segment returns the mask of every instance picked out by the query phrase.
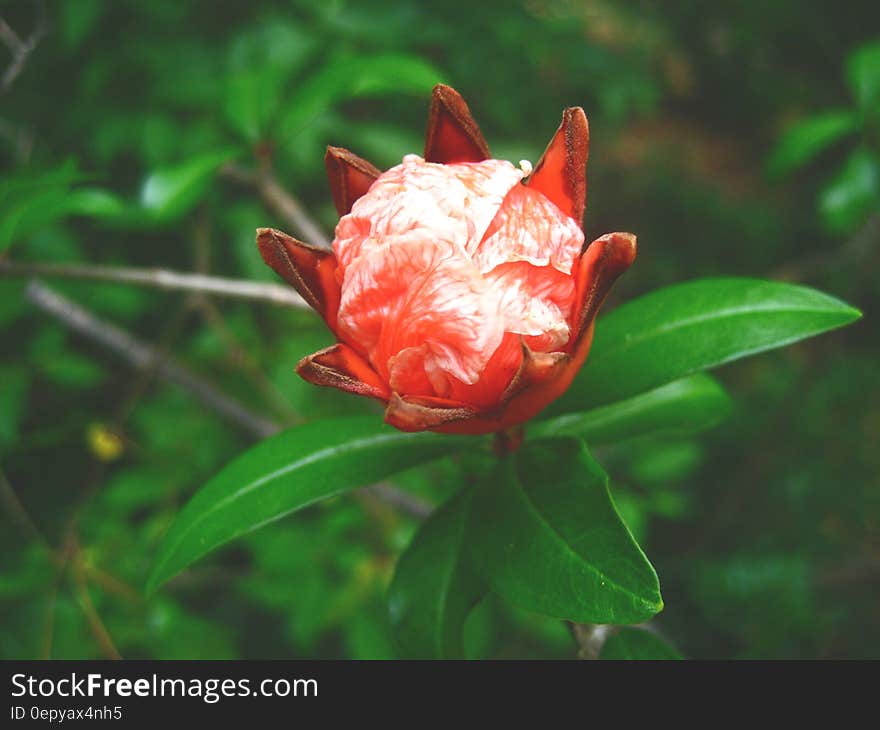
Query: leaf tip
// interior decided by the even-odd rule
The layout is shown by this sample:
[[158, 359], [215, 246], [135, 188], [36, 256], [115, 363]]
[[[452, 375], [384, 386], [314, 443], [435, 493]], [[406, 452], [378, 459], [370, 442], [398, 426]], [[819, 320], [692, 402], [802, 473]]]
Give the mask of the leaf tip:
[[848, 317], [847, 323], [857, 321], [863, 318], [864, 314], [860, 309], [851, 306], [847, 306], [846, 313]]

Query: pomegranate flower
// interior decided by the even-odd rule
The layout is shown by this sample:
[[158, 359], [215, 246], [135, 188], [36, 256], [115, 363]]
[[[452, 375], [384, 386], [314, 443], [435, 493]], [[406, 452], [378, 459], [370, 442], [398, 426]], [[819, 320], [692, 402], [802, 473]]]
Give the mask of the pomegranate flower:
[[343, 148], [328, 147], [325, 162], [335, 203], [340, 216], [331, 251], [310, 246], [274, 229], [258, 229], [257, 242], [264, 260], [322, 316], [339, 343], [303, 359], [296, 370], [307, 381], [378, 399], [386, 405], [385, 420], [403, 431], [426, 430], [473, 434], [501, 431], [531, 418], [565, 391], [588, 354], [596, 313], [614, 281], [635, 260], [636, 240], [632, 233], [608, 233], [585, 247], [581, 223], [585, 206], [588, 124], [581, 107], [565, 109], [561, 125], [534, 170], [491, 158], [486, 144], [463, 99], [450, 87], [438, 85], [434, 90], [424, 156], [410, 155], [385, 173]]

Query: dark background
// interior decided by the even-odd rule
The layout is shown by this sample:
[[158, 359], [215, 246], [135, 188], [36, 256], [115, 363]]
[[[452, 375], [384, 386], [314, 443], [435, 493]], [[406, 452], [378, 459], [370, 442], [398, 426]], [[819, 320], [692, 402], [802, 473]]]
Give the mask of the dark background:
[[[466, 97], [497, 158], [537, 160], [566, 105], [583, 105], [592, 125], [586, 236], [627, 229], [639, 236], [639, 260], [616, 288], [610, 305], [663, 285], [703, 275], [748, 275], [802, 282], [837, 295], [866, 312], [857, 325], [720, 371], [737, 404], [731, 420], [702, 437], [649, 439], [596, 452], [612, 475], [615, 500], [660, 574], [666, 607], [654, 623], [687, 657], [877, 657], [880, 653], [880, 380], [877, 337], [880, 146], [876, 108], [853, 79], [853, 55], [880, 32], [876, 2], [629, 2], [605, 0], [506, 2], [214, 2], [70, 0], [44, 3], [0, 1], [0, 17], [31, 50], [26, 54], [4, 33], [0, 103], [0, 256], [16, 262], [94, 263], [197, 271], [250, 280], [276, 281], [255, 251], [254, 228], [268, 224], [298, 232], [246, 173], [268, 170], [329, 232], [336, 221], [321, 162], [326, 143], [343, 145], [386, 168], [421, 146], [431, 85], [445, 80]], [[25, 294], [26, 278], [0, 278], [0, 493], [0, 655], [10, 658], [392, 657], [383, 596], [395, 561], [417, 523], [368, 495], [339, 497], [260, 530], [200, 562], [149, 599], [141, 591], [157, 542], [188, 495], [254, 439], [247, 429], [218, 416], [149, 366], [137, 369], [34, 307]], [[289, 423], [366, 408], [359, 400], [311, 388], [292, 373], [298, 358], [330, 342], [314, 316], [281, 308], [107, 283], [45, 280], [67, 297], [174, 358], [266, 418]], [[511, 610], [490, 597], [474, 613], [467, 626], [469, 653], [476, 657], [566, 657], [575, 649], [562, 623]], [[819, 132], [785, 138], [787, 130], [832, 109], [855, 117], [854, 130], [805, 159]], [[436, 502], [455, 488], [454, 472], [442, 463], [394, 482]]]

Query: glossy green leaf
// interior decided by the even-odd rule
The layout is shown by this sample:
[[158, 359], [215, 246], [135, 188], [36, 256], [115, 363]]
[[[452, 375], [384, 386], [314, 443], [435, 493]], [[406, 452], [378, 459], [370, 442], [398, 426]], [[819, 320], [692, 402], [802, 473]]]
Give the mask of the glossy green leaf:
[[125, 210], [125, 205], [119, 197], [104, 189], [92, 187], [81, 187], [70, 192], [67, 197], [67, 210], [72, 214], [96, 218], [112, 218], [122, 215]]
[[606, 640], [600, 654], [600, 659], [607, 660], [679, 660], [683, 658], [676, 650], [656, 634], [648, 630], [634, 627], [619, 628], [611, 637]]
[[783, 175], [803, 166], [831, 145], [845, 136], [856, 131], [859, 126], [859, 118], [853, 111], [843, 109], [831, 111], [804, 119], [789, 129], [776, 144], [768, 162], [768, 170], [771, 175], [778, 176]]
[[141, 193], [141, 205], [155, 222], [170, 222], [184, 215], [204, 196], [217, 169], [236, 155], [237, 151], [233, 149], [226, 149], [198, 156], [177, 165], [156, 170], [145, 180]]
[[608, 489], [608, 478], [579, 440], [567, 438], [526, 442], [515, 456], [504, 459], [486, 482], [480, 485], [474, 497], [469, 528], [475, 561], [495, 592], [511, 603], [530, 611], [579, 622], [626, 624], [643, 621], [663, 609], [657, 575], [619, 516]]
[[460, 449], [466, 443], [462, 438], [425, 433], [407, 434], [379, 424], [373, 416], [324, 420], [289, 429], [262, 442], [237, 458], [200, 489], [180, 513], [159, 547], [148, 586], [153, 589], [205, 554], [237, 537], [326, 497], [385, 478], [394, 473]]
[[445, 658], [462, 657], [464, 653], [462, 641], [464, 622], [471, 609], [487, 592], [485, 581], [473, 570], [466, 530], [472, 492], [466, 487], [436, 511], [423, 523], [407, 549], [400, 557], [388, 595], [389, 612], [396, 642], [401, 655], [411, 658]]
[[656, 432], [697, 432], [715, 426], [728, 416], [732, 407], [731, 399], [721, 385], [708, 374], [698, 373], [628, 399], [580, 413], [570, 413], [537, 423], [529, 431], [529, 438], [543, 438], [557, 436], [575, 436], [583, 438], [592, 444], [607, 444]]
[[565, 395], [548, 409], [547, 416], [583, 410], [629, 398], [692, 373], [794, 342], [850, 323], [860, 317], [860, 312], [840, 300], [805, 286], [747, 278], [706, 278], [666, 287], [626, 303], [597, 323], [592, 350], [585, 365]]
[[865, 148], [860, 148], [853, 151], [839, 172], [821, 192], [819, 200], [819, 211], [825, 227], [832, 233], [844, 235], [854, 232], [857, 227], [862, 224], [871, 212], [880, 213], [880, 160]]
[[853, 93], [860, 106], [865, 110], [875, 115], [880, 114], [878, 110], [880, 103], [880, 41], [876, 40], [860, 47], [848, 57], [846, 67], [846, 75]]

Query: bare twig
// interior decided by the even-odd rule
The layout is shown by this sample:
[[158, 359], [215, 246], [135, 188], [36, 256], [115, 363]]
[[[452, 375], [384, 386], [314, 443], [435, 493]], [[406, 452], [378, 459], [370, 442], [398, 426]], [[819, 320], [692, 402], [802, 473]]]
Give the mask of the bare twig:
[[254, 282], [194, 274], [181, 273], [163, 269], [145, 269], [126, 267], [115, 267], [87, 264], [26, 263], [0, 260], [0, 276], [35, 276], [95, 280], [130, 284], [166, 290], [188, 291], [242, 299], [264, 301], [308, 310], [308, 305], [292, 288], [278, 284]]
[[18, 163], [25, 164], [30, 158], [34, 144], [34, 135], [32, 131], [23, 126], [18, 126], [7, 120], [0, 118], [0, 138], [8, 142]]
[[41, 532], [37, 527], [22, 504], [12, 486], [9, 482], [4, 471], [0, 467], [0, 499], [8, 515], [25, 531], [29, 533], [31, 537], [51, 551], [49, 544]]
[[247, 185], [255, 187], [268, 207], [291, 226], [296, 234], [302, 236], [305, 241], [313, 245], [329, 248], [330, 240], [321, 227], [305, 209], [299, 200], [283, 187], [269, 168], [258, 171], [251, 171], [234, 164], [228, 164], [221, 168], [221, 173], [229, 179]]
[[262, 437], [275, 433], [279, 428], [276, 424], [251, 412], [237, 401], [224, 394], [182, 365], [169, 358], [164, 358], [155, 349], [116, 326], [98, 319], [95, 315], [36, 280], [32, 280], [26, 288], [26, 298], [41, 310], [53, 316], [71, 329], [103, 345], [125, 359], [137, 368], [147, 368], [155, 364], [158, 374], [188, 390], [207, 406], [228, 420], [244, 427], [252, 433]]
[[[80, 334], [103, 345], [138, 368], [155, 366], [158, 375], [187, 389], [207, 406], [228, 420], [260, 438], [274, 434], [282, 428], [279, 424], [254, 413], [245, 406], [219, 391], [212, 385], [169, 357], [164, 357], [155, 349], [114, 325], [103, 321], [87, 310], [34, 279], [27, 285], [26, 296], [34, 305]], [[415, 517], [422, 518], [432, 511], [431, 505], [388, 484], [383, 484], [365, 488]]]
[[603, 646], [612, 631], [612, 626], [603, 624], [584, 624], [572, 622], [566, 622], [578, 647], [578, 659], [595, 660], [599, 658]]
[[775, 277], [795, 281], [806, 280], [838, 269], [849, 264], [857, 266], [861, 265], [863, 271], [870, 272], [872, 268], [864, 266], [871, 253], [880, 250], [880, 215], [875, 214], [869, 217], [857, 232], [840, 247], [826, 250], [808, 257], [801, 257], [778, 268], [775, 273]]
[[61, 575], [56, 575], [49, 592], [46, 614], [43, 625], [42, 636], [40, 643], [40, 651], [39, 655], [41, 659], [46, 660], [51, 658], [52, 649], [54, 637], [55, 619], [55, 612], [57, 603], [58, 583]]
[[[92, 600], [85, 572], [81, 560], [74, 560], [72, 564], [71, 577], [73, 592], [89, 626], [90, 630], [104, 657], [108, 659], [122, 659], [121, 655], [117, 649], [110, 634], [97, 611]], [[79, 553], [78, 546], [74, 546], [74, 552]]]
[[29, 57], [47, 31], [48, 27], [44, 8], [41, 2], [39, 17], [35, 29], [25, 40], [21, 39], [2, 17], [0, 17], [0, 39], [9, 50], [12, 56], [12, 61], [0, 78], [0, 93], [5, 93], [11, 86], [24, 69]]
[[418, 497], [407, 492], [399, 490], [392, 485], [385, 482], [381, 482], [365, 488], [364, 491], [371, 493], [383, 501], [415, 517], [424, 518], [431, 514], [433, 510], [432, 505]]

